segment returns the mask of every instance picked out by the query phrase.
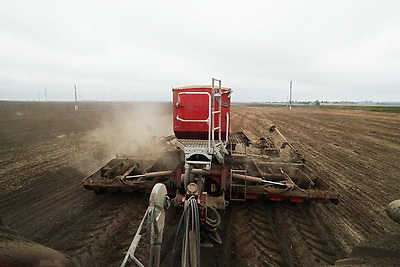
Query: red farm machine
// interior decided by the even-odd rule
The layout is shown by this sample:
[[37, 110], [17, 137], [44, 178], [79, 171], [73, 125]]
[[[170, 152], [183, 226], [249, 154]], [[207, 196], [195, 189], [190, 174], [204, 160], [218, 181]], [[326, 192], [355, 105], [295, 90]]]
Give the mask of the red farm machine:
[[231, 89], [221, 86], [221, 80], [213, 79], [210, 86], [193, 86], [173, 88], [173, 127], [175, 135], [163, 138], [160, 146], [167, 147], [162, 154], [149, 158], [142, 155], [112, 159], [103, 167], [82, 181], [84, 188], [96, 191], [151, 192], [149, 206], [127, 253], [122, 266], [130, 262], [142, 266], [134, 254], [141, 237], [142, 227], [147, 229], [147, 239], [151, 246], [149, 266], [159, 266], [163, 230], [165, 218], [165, 209], [170, 203], [181, 208], [182, 213], [179, 225], [183, 232], [181, 266], [199, 266], [200, 256], [201, 233], [207, 232], [213, 242], [222, 243], [217, 231], [221, 221], [218, 211], [226, 208], [229, 202], [263, 198], [273, 201], [305, 202], [309, 201], [338, 203], [339, 195], [329, 190], [328, 185], [313, 172], [305, 163], [305, 159], [298, 151], [280, 132], [273, 124], [266, 127], [268, 135], [253, 141], [243, 132], [230, 132]]

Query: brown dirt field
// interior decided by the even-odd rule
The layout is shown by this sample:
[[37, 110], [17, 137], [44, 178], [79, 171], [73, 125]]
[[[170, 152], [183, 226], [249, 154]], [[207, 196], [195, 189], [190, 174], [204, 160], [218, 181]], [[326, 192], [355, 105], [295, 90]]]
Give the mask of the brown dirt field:
[[[149, 103], [82, 103], [79, 111], [73, 111], [73, 103], [0, 102], [0, 213], [4, 222], [27, 238], [68, 254], [83, 266], [119, 266], [147, 207], [148, 196], [144, 194], [109, 194], [97, 195], [83, 189], [80, 183], [83, 178], [100, 167], [116, 153], [140, 151], [151, 135], [165, 135], [171, 133], [171, 103]], [[273, 122], [284, 135], [305, 155], [308, 165], [336, 191], [341, 195], [340, 205], [277, 203], [262, 201], [254, 201], [243, 203], [232, 203], [223, 214], [223, 234], [224, 245], [211, 249], [202, 248], [203, 266], [316, 266], [333, 264], [336, 260], [346, 257], [355, 244], [365, 239], [377, 239], [385, 233], [400, 233], [400, 228], [385, 215], [384, 206], [392, 200], [400, 198], [400, 114], [378, 113], [362, 111], [295, 108], [290, 111], [285, 108], [250, 105], [232, 105], [232, 131], [245, 130], [255, 135], [266, 133], [269, 122]], [[163, 266], [168, 265], [170, 260], [169, 245], [173, 237], [178, 217], [173, 208], [167, 211], [167, 222], [162, 253]], [[145, 258], [145, 249], [138, 249], [139, 257]]]

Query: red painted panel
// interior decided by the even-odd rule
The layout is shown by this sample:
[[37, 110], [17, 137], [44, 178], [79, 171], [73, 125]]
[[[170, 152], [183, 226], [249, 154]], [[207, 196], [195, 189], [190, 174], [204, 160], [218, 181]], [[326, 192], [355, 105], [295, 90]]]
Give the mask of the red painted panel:
[[[174, 132], [177, 138], [184, 139], [208, 139], [208, 133], [209, 125], [205, 122], [186, 122], [178, 120], [177, 117], [186, 120], [206, 120], [209, 116], [209, 111], [211, 92], [211, 86], [205, 86], [203, 87], [198, 86], [175, 88], [173, 88], [173, 120]], [[223, 88], [222, 100], [223, 106], [221, 107], [222, 115], [221, 119], [222, 135], [222, 139], [225, 139], [227, 126], [227, 114], [230, 114], [230, 95], [231, 89], [227, 88]], [[215, 127], [219, 126], [218, 114], [215, 114]], [[215, 100], [214, 105], [216, 110], [218, 110], [219, 102]], [[214, 139], [218, 139], [217, 131]], [[202, 93], [200, 94], [189, 94], [191, 93]]]

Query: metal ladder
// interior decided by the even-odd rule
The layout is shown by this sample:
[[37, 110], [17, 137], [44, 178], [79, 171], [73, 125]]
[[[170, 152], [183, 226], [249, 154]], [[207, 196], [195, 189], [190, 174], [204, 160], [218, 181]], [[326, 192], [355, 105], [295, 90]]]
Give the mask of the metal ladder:
[[[222, 95], [221, 80], [216, 79], [212, 77], [212, 89], [211, 87], [212, 93], [212, 116], [211, 120], [212, 124], [212, 139], [213, 143], [217, 146], [222, 144]], [[215, 144], [215, 131], [218, 130], [218, 142], [219, 143]], [[215, 119], [215, 114], [218, 114], [218, 126], [214, 125], [216, 124]], [[218, 105], [215, 105], [216, 98], [220, 98], [219, 102], [218, 100]], [[215, 82], [218, 82], [218, 86], [215, 86]]]
[[[231, 169], [230, 182], [230, 200], [233, 201], [246, 201], [247, 193], [247, 179], [244, 180], [244, 185], [242, 184], [235, 184], [233, 183], [232, 174], [235, 173], [241, 173], [247, 176], [247, 171], [244, 169]], [[244, 198], [237, 197], [239, 198], [232, 198], [232, 194], [233, 188], [240, 188], [242, 187], [244, 188], [243, 197]], [[237, 195], [240, 196], [240, 194]]]
[[[211, 138], [210, 142], [213, 144], [214, 150], [214, 154], [220, 163], [223, 164], [224, 162], [224, 157], [222, 153], [228, 154], [228, 151], [226, 149], [226, 144], [228, 140], [222, 141], [222, 95], [223, 93], [221, 84], [221, 80], [216, 79], [212, 77], [212, 84], [211, 88], [212, 102], [211, 109], [212, 107], [211, 116], [211, 126], [209, 130], [213, 131], [209, 135]], [[216, 130], [218, 134], [218, 140], [216, 140], [215, 136]], [[215, 116], [217, 113], [217, 119], [218, 125], [216, 125], [216, 121]], [[216, 102], [218, 103], [216, 106]]]

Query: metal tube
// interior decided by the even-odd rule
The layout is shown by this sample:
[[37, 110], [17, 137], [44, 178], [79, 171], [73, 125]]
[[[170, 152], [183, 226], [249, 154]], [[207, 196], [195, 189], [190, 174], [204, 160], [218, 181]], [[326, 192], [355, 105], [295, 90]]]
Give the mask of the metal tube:
[[229, 113], [226, 113], [226, 138], [225, 142], [226, 142], [230, 141], [228, 140], [229, 136], [229, 122], [230, 124], [229, 117]]
[[192, 174], [203, 175], [208, 174], [211, 172], [200, 169], [192, 169], [191, 172]]
[[192, 174], [205, 175], [220, 176], [221, 174], [221, 172], [219, 171], [208, 171], [201, 169], [192, 169], [191, 172]]
[[[208, 125], [208, 152], [211, 152], [211, 137], [212, 137], [211, 133], [212, 129], [211, 128], [213, 127], [211, 122], [213, 121], [212, 114], [212, 106], [213, 98], [210, 93], [204, 92], [180, 92], [182, 93], [178, 93], [178, 100], [176, 104], [177, 108], [180, 104], [180, 95], [184, 94], [193, 95], [207, 95], [208, 97], [208, 118], [205, 120], [187, 120], [180, 118], [177, 115], [176, 119], [181, 121], [184, 122], [206, 122]], [[212, 94], [214, 93], [212, 92], [211, 92]]]
[[140, 177], [149, 178], [164, 176], [172, 175], [174, 171], [175, 170], [168, 170], [170, 171], [166, 171], [154, 172], [148, 173], [136, 175], [128, 176], [124, 177], [127, 179], [142, 178]]
[[212, 143], [215, 147], [215, 116], [214, 112], [215, 102], [214, 82], [214, 79], [213, 79], [211, 92], [212, 96], [211, 108], [211, 127], [210, 131], [212, 142]]
[[144, 177], [147, 178], [157, 177], [161, 176], [165, 176], [172, 175], [174, 171], [172, 170], [167, 171], [153, 172], [144, 174]]
[[257, 177], [250, 176], [234, 173], [232, 173], [232, 177], [234, 178], [243, 180], [253, 182], [262, 183], [275, 184], [273, 185], [287, 186], [287, 184], [265, 180], [261, 178]]
[[[208, 111], [209, 115], [208, 120], [208, 152], [209, 154], [211, 151], [211, 128], [213, 127], [211, 122], [213, 121], [212, 114], [212, 104], [213, 98], [209, 93], [209, 107]], [[213, 90], [212, 88], [211, 91]]]
[[232, 173], [232, 177], [238, 179], [245, 180], [253, 182], [262, 183], [263, 181], [263, 179], [256, 177], [250, 176], [234, 173]]
[[219, 142], [222, 142], [222, 100], [221, 85], [221, 81], [219, 84], [219, 92], [218, 90], [220, 100], [219, 103], [218, 108], [219, 106], [219, 112], [220, 112], [218, 116], [219, 120]]
[[188, 120], [180, 118], [177, 114], [176, 119], [183, 122], [203, 122], [208, 123], [208, 119], [202, 120]]
[[205, 120], [185, 120], [178, 117], [178, 115], [176, 119], [185, 122], [206, 122], [208, 125], [208, 150], [210, 153], [211, 149], [211, 130], [212, 126], [210, 122], [213, 118], [212, 117], [212, 101], [213, 97], [209, 93], [205, 92], [182, 92], [178, 94], [178, 101], [176, 104], [178, 107], [180, 103], [180, 96], [181, 94], [200, 95], [207, 95], [208, 97], [208, 118]]

